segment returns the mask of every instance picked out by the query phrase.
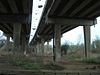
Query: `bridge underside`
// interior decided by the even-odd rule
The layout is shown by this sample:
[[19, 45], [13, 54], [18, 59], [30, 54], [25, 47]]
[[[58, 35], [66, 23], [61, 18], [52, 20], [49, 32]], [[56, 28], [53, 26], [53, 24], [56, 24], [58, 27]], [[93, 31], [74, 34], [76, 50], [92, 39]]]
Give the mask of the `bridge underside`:
[[90, 50], [90, 27], [91, 25], [95, 25], [96, 23], [96, 19], [100, 14], [100, 0], [95, 0], [97, 1], [91, 0], [47, 0], [47, 2], [44, 8], [44, 9], [41, 20], [40, 21], [39, 25], [34, 37], [31, 42], [30, 44], [36, 46], [36, 44], [41, 43], [41, 40], [44, 40], [44, 42], [51, 40], [53, 37], [54, 39], [54, 51], [56, 54], [56, 58], [57, 62], [61, 57], [60, 54], [61, 56], [61, 47], [60, 49], [61, 41], [61, 35], [66, 32], [70, 30], [79, 26], [83, 26], [84, 30], [85, 47], [85, 55], [87, 58], [87, 51]]
[[2, 30], [7, 36], [12, 37], [12, 38], [14, 42], [14, 47], [19, 48], [19, 46], [22, 46], [26, 41], [26, 44], [28, 44], [30, 32], [31, 26], [32, 10], [32, 6], [33, 0], [0, 0], [0, 30]]

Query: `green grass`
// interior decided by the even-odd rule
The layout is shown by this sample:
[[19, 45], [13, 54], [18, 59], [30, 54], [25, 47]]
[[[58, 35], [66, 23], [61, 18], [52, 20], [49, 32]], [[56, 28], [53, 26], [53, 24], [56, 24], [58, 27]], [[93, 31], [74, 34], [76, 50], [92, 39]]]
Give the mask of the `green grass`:
[[73, 61], [71, 62], [75, 61], [84, 63], [95, 64], [100, 64], [100, 55], [95, 56], [97, 55], [93, 55], [89, 57], [88, 58], [76, 55], [73, 54], [65, 57], [66, 59], [64, 60]]
[[32, 61], [27, 58], [23, 56], [10, 56], [9, 59], [10, 57], [9, 63], [10, 63], [15, 66], [19, 66], [25, 69], [34, 70], [63, 70], [64, 68], [58, 65], [51, 63], [47, 64], [43, 64], [43, 62], [36, 62]]
[[84, 58], [80, 61], [87, 63], [92, 64], [100, 64], [100, 57], [90, 57], [88, 58]]
[[43, 69], [42, 68], [42, 66], [40, 64], [36, 63], [25, 63], [23, 64], [19, 64], [19, 66], [21, 66], [26, 69], [37, 70]]
[[12, 65], [19, 66], [20, 66], [24, 68], [25, 69], [38, 70], [64, 70], [64, 68], [58, 65], [52, 63], [46, 64], [35, 63], [25, 62], [20, 61], [11, 62], [14, 64]]
[[25, 69], [31, 69], [36, 70], [40, 70], [42, 67], [40, 63], [35, 63], [35, 62], [28, 59], [24, 57], [13, 57], [13, 58], [9, 60], [9, 64], [10, 63], [15, 66], [19, 66]]
[[83, 57], [81, 56], [77, 56], [79, 55], [70, 54], [72, 55], [67, 55], [65, 58], [64, 56], [65, 60], [74, 61], [78, 61]]

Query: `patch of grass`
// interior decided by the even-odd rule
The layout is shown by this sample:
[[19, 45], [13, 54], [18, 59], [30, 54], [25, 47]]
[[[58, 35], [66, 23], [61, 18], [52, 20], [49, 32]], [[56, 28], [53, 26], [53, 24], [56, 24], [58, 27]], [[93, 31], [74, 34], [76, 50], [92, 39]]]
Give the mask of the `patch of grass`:
[[9, 55], [8, 57], [9, 59], [9, 63], [15, 66], [18, 66], [25, 69], [32, 69], [30, 70], [34, 69], [32, 70], [38, 70], [42, 68], [41, 64], [39, 63], [35, 63], [33, 62], [35, 61], [31, 60], [25, 56], [23, 55]]
[[87, 58], [77, 55], [73, 54], [72, 55], [68, 55], [64, 58], [67, 58], [64, 60], [73, 61], [71, 62], [75, 61], [84, 63], [95, 64], [100, 64], [100, 55], [92, 55]]
[[64, 67], [60, 66], [56, 64], [51, 63], [49, 64], [44, 65], [44, 69], [49, 70], [64, 70]]
[[100, 59], [97, 59], [100, 57], [90, 57], [88, 58], [83, 58], [82, 61], [83, 62], [91, 64], [100, 64]]
[[19, 66], [25, 69], [38, 70], [42, 69], [42, 68], [41, 64], [37, 63], [26, 62], [22, 61], [14, 61], [10, 63], [14, 64], [12, 65]]
[[77, 55], [71, 54], [73, 55], [67, 55], [66, 59], [67, 58], [66, 60], [73, 61], [79, 61], [82, 57]]
[[27, 63], [21, 66], [24, 67], [26, 69], [38, 70], [42, 69], [42, 66], [40, 64], [34, 63]]
[[27, 57], [21, 55], [13, 56], [11, 55], [7, 58], [11, 59], [9, 61], [9, 63], [15, 66], [18, 66], [25, 69], [34, 70], [63, 70], [64, 68], [58, 65], [53, 63], [46, 64], [40, 63], [42, 62], [37, 62], [37, 63], [32, 60], [32, 61], [27, 58]]
[[44, 64], [36, 63], [31, 63], [19, 61], [15, 61], [17, 62], [13, 62], [13, 65], [20, 66], [26, 69], [37, 70], [42, 70], [40, 69], [47, 70], [64, 70], [64, 68], [60, 66], [55, 64], [50, 64], [52, 63], [48, 64]]

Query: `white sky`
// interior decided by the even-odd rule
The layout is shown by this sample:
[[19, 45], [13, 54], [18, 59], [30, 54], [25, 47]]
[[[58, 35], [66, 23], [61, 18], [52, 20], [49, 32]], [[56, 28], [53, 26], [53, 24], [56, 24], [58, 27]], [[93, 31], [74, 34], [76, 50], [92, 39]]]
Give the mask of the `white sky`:
[[[69, 42], [70, 43], [77, 44], [79, 41], [79, 43], [83, 43], [84, 41], [83, 27], [84, 26], [80, 26], [70, 31], [65, 33], [64, 35], [63, 33], [63, 37], [61, 39], [62, 43]], [[92, 41], [96, 39], [96, 37], [100, 37], [100, 33], [99, 35], [100, 31], [100, 17], [98, 17], [97, 20], [97, 24], [94, 26], [95, 25], [91, 26], [91, 39]]]

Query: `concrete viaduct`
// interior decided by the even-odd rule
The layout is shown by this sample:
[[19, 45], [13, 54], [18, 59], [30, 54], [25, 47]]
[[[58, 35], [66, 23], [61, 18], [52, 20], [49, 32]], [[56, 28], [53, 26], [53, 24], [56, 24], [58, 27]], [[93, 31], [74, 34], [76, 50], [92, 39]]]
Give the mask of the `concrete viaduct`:
[[61, 38], [62, 34], [70, 30], [79, 26], [83, 26], [84, 30], [84, 34], [85, 50], [85, 54], [86, 58], [88, 55], [87, 51], [90, 50], [90, 46], [91, 40], [90, 41], [91, 36], [90, 33], [91, 35], [90, 28], [91, 26], [96, 24], [97, 22], [96, 18], [99, 16], [100, 16], [100, 0], [47, 0], [44, 9], [40, 22], [34, 37], [33, 38], [30, 44], [31, 45], [33, 45], [36, 51], [40, 50], [41, 48], [41, 52], [43, 56], [44, 44], [45, 42], [49, 42], [52, 38], [53, 40], [53, 45], [54, 59], [55, 61], [59, 61], [61, 58]]
[[12, 37], [14, 42], [14, 51], [18, 50], [16, 51], [22, 50], [22, 52], [25, 48], [25, 45], [28, 45], [29, 38], [31, 26], [32, 10], [33, 0], [0, 0], [0, 30], [2, 30], [7, 36], [7, 45], [9, 45], [9, 41], [10, 37]]
[[[70, 30], [79, 26], [83, 26], [84, 30], [85, 51], [85, 55], [87, 58], [87, 51], [90, 50], [90, 26], [96, 24], [96, 19], [99, 15], [100, 17], [100, 0], [46, 0], [46, 2], [41, 19], [36, 32], [35, 35], [30, 43], [31, 46], [34, 46], [34, 49], [38, 52], [41, 48], [41, 53], [43, 56], [44, 44], [46, 41], [50, 41], [53, 37], [53, 45], [54, 59], [55, 61], [59, 61], [61, 58], [61, 35], [66, 32]], [[9, 46], [9, 37], [12, 37], [14, 42], [14, 51], [21, 51], [25, 50], [25, 46], [28, 46], [29, 37], [31, 26], [32, 10], [33, 0], [0, 0], [0, 30], [2, 30], [7, 36], [7, 43]]]

